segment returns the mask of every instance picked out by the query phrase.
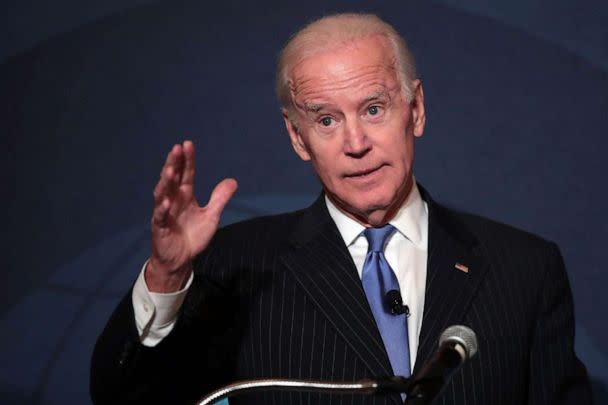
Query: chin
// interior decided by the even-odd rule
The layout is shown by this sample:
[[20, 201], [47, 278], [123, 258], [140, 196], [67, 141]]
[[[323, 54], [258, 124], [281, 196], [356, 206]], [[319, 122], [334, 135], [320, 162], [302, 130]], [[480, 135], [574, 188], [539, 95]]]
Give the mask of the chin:
[[385, 188], [375, 187], [364, 191], [358, 190], [350, 190], [342, 195], [332, 193], [330, 197], [338, 207], [354, 216], [367, 220], [378, 216], [382, 219], [386, 213], [399, 199], [397, 196], [398, 191], [390, 191]]
[[394, 193], [383, 192], [378, 190], [374, 191], [373, 190], [366, 193], [359, 198], [358, 204], [363, 211], [370, 212], [380, 210], [386, 210], [393, 204], [396, 199]]
[[[348, 205], [350, 207], [349, 211], [358, 216], [362, 218], [370, 219], [368, 218], [373, 217], [379, 215], [384, 218], [384, 214], [390, 207], [391, 203], [385, 200], [373, 199], [375, 200], [363, 201], [358, 201]], [[369, 220], [365, 221], [369, 223]]]

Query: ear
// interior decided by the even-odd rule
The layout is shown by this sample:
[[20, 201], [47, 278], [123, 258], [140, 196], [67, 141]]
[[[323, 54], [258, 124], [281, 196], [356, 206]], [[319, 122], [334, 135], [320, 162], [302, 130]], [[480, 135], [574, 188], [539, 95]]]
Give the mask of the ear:
[[297, 155], [303, 160], [308, 161], [312, 159], [308, 151], [308, 149], [301, 135], [301, 131], [295, 124], [290, 117], [286, 109], [282, 109], [282, 113], [286, 128], [290, 137], [292, 146]]
[[424, 96], [422, 84], [418, 79], [413, 82], [414, 91], [413, 98], [410, 104], [411, 106], [412, 116], [414, 128], [414, 135], [417, 137], [421, 137], [423, 134], [426, 120], [424, 102]]

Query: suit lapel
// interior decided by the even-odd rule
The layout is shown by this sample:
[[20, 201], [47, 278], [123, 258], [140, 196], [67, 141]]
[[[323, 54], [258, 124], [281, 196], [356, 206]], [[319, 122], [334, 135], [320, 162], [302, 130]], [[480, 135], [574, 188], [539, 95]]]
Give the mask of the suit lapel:
[[424, 311], [416, 362], [414, 370], [414, 374], [419, 371], [422, 366], [428, 362], [437, 348], [439, 338], [442, 332], [449, 326], [461, 323], [469, 307], [470, 302], [487, 270], [487, 264], [476, 248], [477, 242], [474, 236], [468, 232], [466, 227], [457, 220], [448, 210], [433, 202], [425, 191], [421, 189], [429, 208], [429, 235], [427, 271]]
[[300, 223], [295, 230], [290, 240], [291, 250], [281, 257], [311, 300], [333, 325], [374, 376], [384, 376], [392, 374], [390, 363], [368, 303], [358, 274], [352, 258], [327, 210], [322, 195], [305, 213]]

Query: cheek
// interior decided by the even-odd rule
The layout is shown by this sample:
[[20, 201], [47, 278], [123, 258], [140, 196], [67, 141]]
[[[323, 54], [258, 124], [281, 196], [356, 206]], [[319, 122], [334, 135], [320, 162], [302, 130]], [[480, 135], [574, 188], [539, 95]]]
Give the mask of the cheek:
[[340, 180], [339, 171], [335, 163], [330, 160], [326, 160], [324, 161], [318, 161], [314, 166], [314, 168], [319, 177], [323, 180], [324, 183], [329, 183], [333, 184]]
[[334, 168], [331, 164], [331, 160], [324, 156], [316, 153], [311, 155], [311, 163], [316, 174], [321, 179], [322, 183], [326, 184], [332, 180], [335, 176], [334, 172], [335, 172]]
[[328, 140], [318, 140], [315, 142], [308, 142], [308, 150], [311, 157], [311, 163], [319, 175], [327, 176], [328, 175], [334, 175], [340, 171], [341, 153], [341, 149], [335, 143]]

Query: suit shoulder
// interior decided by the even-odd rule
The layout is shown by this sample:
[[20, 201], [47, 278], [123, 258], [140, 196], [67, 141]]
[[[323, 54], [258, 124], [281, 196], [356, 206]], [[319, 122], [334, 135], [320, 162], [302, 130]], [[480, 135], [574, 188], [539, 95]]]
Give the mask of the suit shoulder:
[[491, 218], [468, 212], [443, 208], [451, 216], [453, 221], [460, 222], [470, 232], [470, 236], [478, 243], [485, 246], [510, 246], [511, 250], [517, 248], [527, 250], [542, 249], [540, 250], [553, 249], [557, 249], [556, 243], [540, 235]]
[[246, 239], [251, 240], [270, 239], [285, 240], [287, 236], [298, 222], [302, 215], [304, 210], [295, 211], [277, 214], [254, 217], [226, 225], [219, 229], [215, 238], [224, 242]]
[[517, 284], [522, 291], [528, 291], [531, 297], [536, 297], [545, 284], [547, 280], [565, 280], [565, 267], [560, 249], [557, 244], [539, 235], [490, 218], [466, 212], [450, 211], [452, 219], [460, 223], [461, 229], [465, 229], [473, 252], [481, 257], [489, 265], [494, 278], [504, 285], [512, 285]]
[[262, 269], [264, 261], [273, 261], [284, 250], [287, 245], [288, 236], [293, 232], [294, 225], [302, 215], [302, 211], [294, 211], [294, 212], [256, 217], [232, 223], [218, 229], [209, 245], [195, 260], [195, 272], [199, 274], [205, 273], [207, 278], [224, 279], [234, 269], [238, 269], [241, 264], [246, 262], [251, 268]]

